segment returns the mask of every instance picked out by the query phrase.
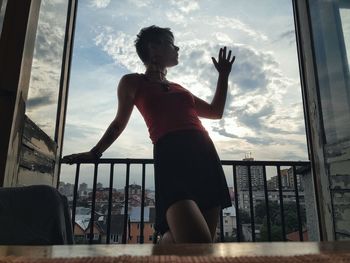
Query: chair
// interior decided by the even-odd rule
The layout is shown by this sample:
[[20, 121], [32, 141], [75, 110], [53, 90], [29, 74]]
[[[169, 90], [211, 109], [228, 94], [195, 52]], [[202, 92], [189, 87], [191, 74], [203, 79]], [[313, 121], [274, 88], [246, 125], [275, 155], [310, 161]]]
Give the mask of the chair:
[[0, 188], [0, 245], [48, 245], [73, 244], [73, 235], [67, 198], [59, 193], [57, 189], [44, 185], [35, 185], [35, 186]]

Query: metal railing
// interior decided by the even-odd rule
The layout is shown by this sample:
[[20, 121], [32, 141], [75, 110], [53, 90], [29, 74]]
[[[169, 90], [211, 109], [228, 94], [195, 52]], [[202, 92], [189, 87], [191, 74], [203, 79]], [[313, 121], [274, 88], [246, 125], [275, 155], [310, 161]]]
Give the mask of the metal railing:
[[[239, 242], [244, 241], [242, 229], [242, 224], [247, 223], [242, 221], [241, 214], [243, 208], [239, 207], [240, 192], [244, 191], [249, 193], [249, 213], [250, 219], [248, 225], [251, 230], [251, 241], [257, 241], [256, 234], [254, 195], [255, 194], [252, 171], [252, 167], [258, 167], [262, 171], [263, 181], [263, 185], [260, 191], [263, 195], [263, 200], [265, 205], [265, 209], [267, 233], [267, 242], [272, 240], [271, 218], [269, 206], [271, 202], [269, 199], [269, 193], [272, 189], [268, 189], [268, 185], [266, 167], [272, 167], [276, 168], [277, 188], [273, 190], [278, 193], [279, 196], [277, 201], [279, 205], [282, 236], [281, 240], [286, 241], [286, 228], [283, 191], [284, 193], [281, 171], [281, 167], [291, 167], [294, 189], [288, 189], [294, 192], [297, 219], [298, 221], [298, 230], [299, 240], [303, 242], [303, 225], [301, 213], [300, 195], [298, 187], [298, 183], [297, 175], [301, 173], [297, 171], [307, 169], [311, 164], [307, 161], [246, 161], [222, 160], [221, 162], [224, 168], [228, 166], [232, 168], [234, 200], [234, 205], [236, 213], [236, 226], [237, 230], [235, 239]], [[81, 165], [90, 164], [94, 165], [93, 181], [90, 224], [89, 243], [93, 243], [94, 229], [96, 196], [98, 172], [98, 166], [101, 164], [110, 164], [109, 185], [108, 210], [107, 215], [107, 234], [106, 243], [110, 244], [111, 225], [112, 197], [114, 174], [114, 167], [121, 164], [126, 166], [126, 176], [124, 190], [124, 213], [122, 243], [127, 243], [128, 215], [129, 196], [130, 166], [135, 165], [142, 165], [142, 170], [141, 175], [142, 179], [141, 188], [141, 209], [139, 235], [139, 243], [144, 243], [144, 217], [145, 195], [146, 165], [153, 164], [153, 159], [126, 159], [104, 158], [94, 162], [86, 162], [76, 163], [75, 177], [72, 207], [72, 225], [75, 226], [77, 200], [78, 198], [78, 185]], [[237, 170], [238, 167], [245, 167], [247, 174], [245, 175], [240, 174], [239, 176], [247, 176], [247, 185], [246, 189], [240, 189], [239, 186]], [[223, 216], [221, 211], [219, 224], [220, 228], [220, 242], [225, 242]], [[60, 164], [67, 164], [63, 160]]]

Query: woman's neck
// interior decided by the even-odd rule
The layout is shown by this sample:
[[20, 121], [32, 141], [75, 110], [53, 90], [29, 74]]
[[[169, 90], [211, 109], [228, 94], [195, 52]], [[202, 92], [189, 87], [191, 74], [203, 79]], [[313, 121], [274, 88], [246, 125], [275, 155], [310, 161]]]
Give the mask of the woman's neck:
[[161, 67], [157, 65], [156, 65], [151, 64], [147, 66], [145, 74], [146, 75], [148, 79], [158, 81], [162, 81], [166, 80], [166, 77], [167, 71], [165, 67]]

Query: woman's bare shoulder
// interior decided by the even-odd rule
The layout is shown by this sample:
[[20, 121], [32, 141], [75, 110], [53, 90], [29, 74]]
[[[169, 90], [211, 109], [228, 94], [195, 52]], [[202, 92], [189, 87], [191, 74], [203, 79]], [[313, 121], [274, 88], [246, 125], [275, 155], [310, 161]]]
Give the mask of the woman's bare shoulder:
[[127, 74], [123, 76], [122, 77], [120, 81], [121, 82], [123, 82], [123, 84], [132, 85], [137, 84], [143, 79], [143, 75], [138, 73], [129, 73], [131, 74]]
[[131, 73], [125, 75], [120, 79], [119, 86], [118, 88], [119, 92], [128, 94], [134, 97], [140, 84], [143, 80], [143, 75], [138, 73]]

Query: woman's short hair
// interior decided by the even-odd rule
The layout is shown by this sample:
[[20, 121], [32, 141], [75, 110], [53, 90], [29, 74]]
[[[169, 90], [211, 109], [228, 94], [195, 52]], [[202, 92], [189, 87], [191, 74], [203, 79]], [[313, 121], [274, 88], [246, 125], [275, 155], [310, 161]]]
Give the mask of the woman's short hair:
[[174, 37], [172, 32], [171, 32], [170, 28], [163, 28], [153, 25], [152, 26], [146, 27], [141, 29], [135, 41], [135, 45], [137, 53], [140, 58], [144, 64], [150, 63], [150, 59], [148, 49], [148, 44], [151, 43], [160, 43], [161, 41], [161, 37], [170, 35], [172, 38]]

